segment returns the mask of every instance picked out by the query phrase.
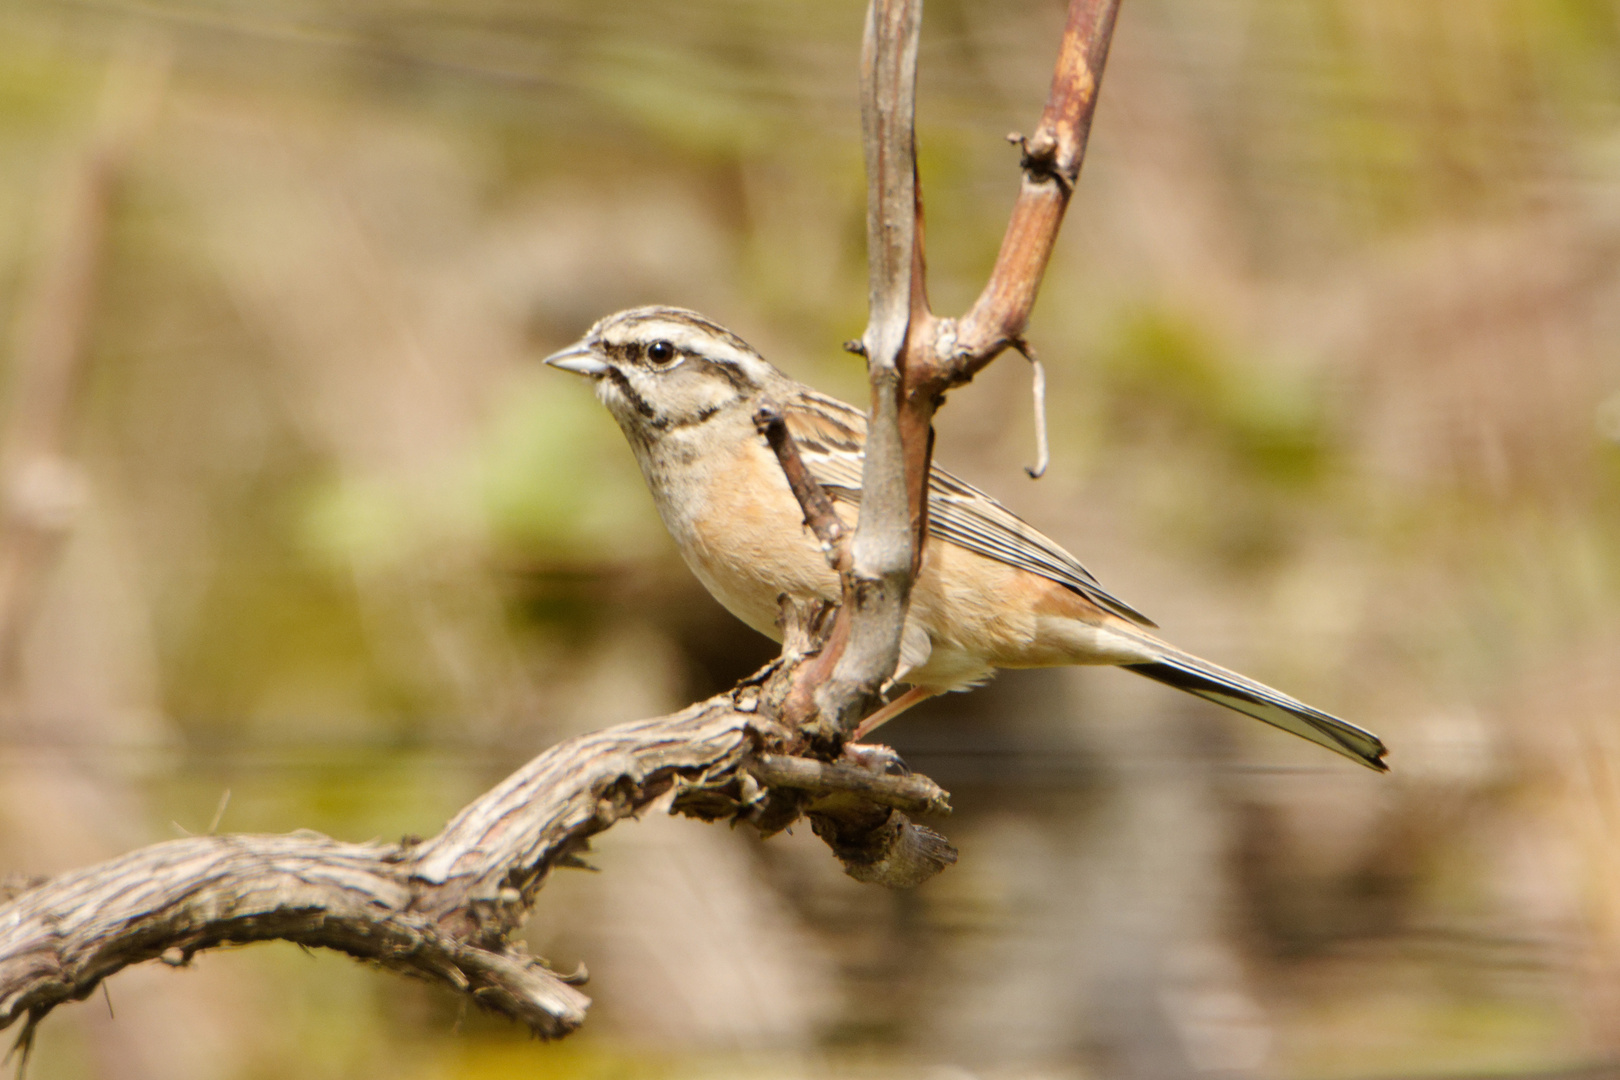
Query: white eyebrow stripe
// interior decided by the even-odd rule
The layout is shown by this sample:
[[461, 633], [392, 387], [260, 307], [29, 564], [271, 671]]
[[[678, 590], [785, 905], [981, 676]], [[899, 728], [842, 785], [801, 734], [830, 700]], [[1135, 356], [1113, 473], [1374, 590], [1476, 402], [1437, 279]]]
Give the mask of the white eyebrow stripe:
[[717, 364], [728, 364], [754, 386], [764, 386], [775, 373], [774, 367], [750, 349], [738, 345], [700, 324], [684, 319], [649, 315], [607, 330], [603, 339], [614, 347], [639, 342], [667, 341], [682, 353], [695, 355]]

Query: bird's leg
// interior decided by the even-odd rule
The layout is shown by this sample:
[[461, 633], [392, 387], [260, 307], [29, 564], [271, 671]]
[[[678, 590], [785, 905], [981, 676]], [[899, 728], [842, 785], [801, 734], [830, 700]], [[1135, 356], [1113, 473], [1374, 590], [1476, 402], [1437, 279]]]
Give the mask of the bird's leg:
[[940, 693], [941, 689], [925, 686], [913, 686], [898, 697], [864, 719], [852, 734], [851, 741], [858, 741], [881, 726], [917, 704]]

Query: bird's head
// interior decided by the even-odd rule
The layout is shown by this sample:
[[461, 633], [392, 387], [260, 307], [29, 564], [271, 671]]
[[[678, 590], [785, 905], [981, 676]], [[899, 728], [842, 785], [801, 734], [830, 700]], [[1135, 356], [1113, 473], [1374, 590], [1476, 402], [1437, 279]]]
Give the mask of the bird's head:
[[579, 342], [546, 358], [548, 365], [593, 378], [597, 395], [631, 438], [651, 443], [671, 431], [692, 427], [735, 407], [750, 408], [757, 396], [785, 377], [735, 334], [695, 312], [671, 307], [641, 307], [613, 314], [597, 322]]

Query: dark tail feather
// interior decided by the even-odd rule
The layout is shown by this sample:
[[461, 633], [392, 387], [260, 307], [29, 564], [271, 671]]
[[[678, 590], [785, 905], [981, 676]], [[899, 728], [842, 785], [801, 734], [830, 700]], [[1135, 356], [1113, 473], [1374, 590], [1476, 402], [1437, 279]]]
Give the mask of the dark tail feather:
[[1269, 687], [1187, 654], [1167, 653], [1158, 662], [1124, 665], [1131, 671], [1198, 696], [1289, 731], [1379, 771], [1388, 771], [1383, 759], [1387, 749], [1377, 736], [1304, 704]]

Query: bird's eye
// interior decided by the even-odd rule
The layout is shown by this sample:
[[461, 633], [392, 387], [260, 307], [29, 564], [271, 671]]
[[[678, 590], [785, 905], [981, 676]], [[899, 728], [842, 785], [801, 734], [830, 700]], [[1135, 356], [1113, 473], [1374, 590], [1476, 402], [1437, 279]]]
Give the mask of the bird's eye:
[[652, 342], [647, 348], [646, 353], [647, 358], [653, 363], [661, 365], [670, 363], [676, 357], [676, 350], [670, 342], [662, 340]]

